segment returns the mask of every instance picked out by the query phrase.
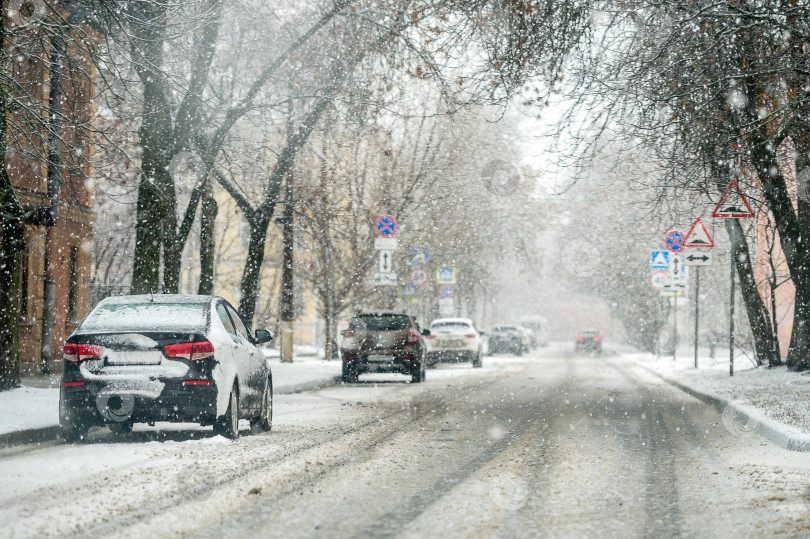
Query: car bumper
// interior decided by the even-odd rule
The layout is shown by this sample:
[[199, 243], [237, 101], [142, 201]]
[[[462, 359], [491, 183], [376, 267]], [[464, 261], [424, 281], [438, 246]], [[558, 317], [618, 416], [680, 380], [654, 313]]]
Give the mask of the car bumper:
[[146, 395], [137, 391], [115, 388], [96, 382], [87, 382], [83, 385], [62, 386], [60, 396], [60, 423], [64, 425], [79, 422], [88, 426], [118, 423], [125, 421], [142, 422], [168, 421], [175, 422], [193, 422], [203, 424], [212, 424], [216, 418], [217, 400], [218, 391], [216, 385], [184, 385], [182, 380], [162, 381], [165, 387], [157, 394]]
[[489, 346], [490, 351], [505, 350], [517, 350], [521, 349], [523, 345], [520, 341], [516, 340], [494, 340], [490, 339]]
[[469, 349], [465, 348], [466, 349], [438, 350], [432, 350], [427, 352], [427, 357], [432, 361], [462, 361], [467, 360], [478, 353], [478, 350]]
[[383, 373], [394, 373], [411, 374], [416, 367], [421, 363], [421, 354], [417, 352], [400, 353], [402, 352], [393, 353], [377, 352], [373, 354], [360, 355], [355, 352], [347, 351], [342, 352], [343, 361], [352, 365], [357, 374], [378, 372]]

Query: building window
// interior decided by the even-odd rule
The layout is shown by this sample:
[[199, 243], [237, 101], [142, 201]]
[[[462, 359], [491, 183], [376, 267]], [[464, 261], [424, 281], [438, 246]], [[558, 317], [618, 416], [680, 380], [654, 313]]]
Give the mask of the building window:
[[78, 279], [78, 247], [70, 247], [69, 272], [68, 308], [68, 320], [72, 321], [76, 320], [78, 303], [77, 299], [78, 287], [77, 279]]
[[22, 253], [20, 268], [20, 316], [23, 318], [27, 318], [29, 313], [29, 300], [30, 290], [29, 267], [29, 252], [27, 246]]

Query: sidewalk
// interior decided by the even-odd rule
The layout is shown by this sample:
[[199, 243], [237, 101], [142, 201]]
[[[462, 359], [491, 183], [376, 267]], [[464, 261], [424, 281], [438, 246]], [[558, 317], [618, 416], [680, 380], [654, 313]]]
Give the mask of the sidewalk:
[[[59, 432], [59, 375], [46, 376], [22, 378], [23, 387], [0, 393], [0, 446], [55, 439]], [[341, 364], [338, 360], [326, 361], [317, 355], [310, 355], [311, 350], [303, 349], [300, 355], [296, 355], [293, 363], [281, 363], [271, 348], [265, 351], [273, 376], [274, 394], [278, 395], [302, 392], [329, 386], [340, 382]]]
[[735, 372], [733, 377], [729, 376], [729, 349], [718, 348], [714, 358], [709, 357], [708, 350], [699, 349], [698, 368], [694, 369], [694, 355], [681, 349], [676, 359], [671, 356], [658, 357], [646, 352], [628, 352], [625, 356], [662, 379], [697, 398], [714, 406], [722, 413], [724, 426], [734, 435], [756, 433], [782, 447], [790, 450], [810, 452], [810, 373], [789, 372], [786, 367], [768, 368], [754, 366], [752, 361], [740, 354], [735, 354]]

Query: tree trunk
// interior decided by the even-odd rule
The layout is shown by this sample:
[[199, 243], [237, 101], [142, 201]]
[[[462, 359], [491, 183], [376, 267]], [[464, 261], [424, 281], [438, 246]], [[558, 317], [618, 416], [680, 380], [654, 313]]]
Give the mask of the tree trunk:
[[258, 295], [258, 287], [265, 251], [266, 237], [270, 219], [264, 215], [256, 215], [250, 222], [250, 236], [247, 257], [241, 281], [241, 295], [239, 303], [239, 312], [249, 329], [253, 327], [253, 321]]
[[[2, 231], [0, 255], [0, 391], [20, 386], [19, 355], [19, 284], [21, 256], [24, 250], [24, 231], [22, 221], [23, 209], [16, 196], [8, 172], [6, 160], [7, 150], [7, 122], [8, 106], [4, 87], [0, 85], [0, 204]], [[5, 25], [0, 23], [0, 49], [5, 55]]]
[[[143, 119], [139, 134], [142, 150], [141, 161], [142, 175], [137, 199], [136, 238], [134, 252], [132, 286], [133, 293], [157, 292], [160, 287], [161, 252], [167, 233], [173, 235], [172, 220], [176, 223], [175, 208], [175, 191], [167, 168], [170, 158], [169, 144], [172, 134], [170, 110], [168, 104], [166, 83], [160, 69], [163, 64], [163, 50], [167, 5], [156, 3], [141, 6], [135, 15], [141, 23], [132, 25], [132, 51], [136, 69], [143, 84]], [[171, 259], [176, 262], [179, 276], [179, 258], [172, 254]], [[170, 277], [170, 286], [174, 283]]]
[[327, 300], [324, 304], [325, 308], [323, 313], [324, 327], [324, 337], [325, 341], [324, 348], [324, 358], [328, 360], [332, 359], [334, 344], [332, 334], [333, 319], [331, 306], [330, 305], [331, 302]]
[[200, 222], [200, 278], [198, 290], [198, 294], [205, 295], [209, 295], [213, 294], [214, 287], [215, 255], [215, 223], [218, 211], [218, 205], [211, 191], [211, 186], [209, 182], [201, 203]]
[[[781, 173], [774, 142], [763, 137], [757, 137], [751, 153], [751, 157], [763, 187], [764, 195], [778, 229], [780, 242], [796, 291], [794, 305], [793, 327], [787, 361], [790, 370], [801, 370], [810, 367], [810, 295], [810, 251], [803, 241], [810, 236], [810, 232], [794, 211], [793, 203], [789, 195], [784, 177]], [[799, 201], [801, 213], [807, 202]]]
[[[5, 164], [4, 151], [0, 151], [0, 207], [3, 213], [2, 226], [2, 250], [0, 254], [0, 391], [20, 386], [19, 358], [19, 324], [20, 320], [19, 305], [20, 265], [25, 243], [22, 219], [22, 209], [15, 195]], [[0, 130], [4, 127], [5, 121], [0, 119]], [[5, 146], [5, 136], [0, 145]], [[4, 110], [0, 114], [5, 118]]]
[[162, 222], [161, 207], [161, 198], [151, 179], [143, 178], [139, 187], [136, 209], [136, 238], [133, 258], [132, 285], [132, 293], [137, 294], [159, 291], [160, 279], [161, 248], [163, 241], [163, 228], [158, 224]]
[[773, 330], [768, 317], [765, 303], [759, 292], [755, 282], [749, 251], [743, 228], [738, 219], [726, 219], [725, 224], [732, 246], [732, 252], [737, 254], [735, 263], [741, 286], [741, 292], [752, 331], [754, 340], [757, 364], [761, 365], [766, 358], [769, 366], [779, 361], [774, 356], [775, 345]]

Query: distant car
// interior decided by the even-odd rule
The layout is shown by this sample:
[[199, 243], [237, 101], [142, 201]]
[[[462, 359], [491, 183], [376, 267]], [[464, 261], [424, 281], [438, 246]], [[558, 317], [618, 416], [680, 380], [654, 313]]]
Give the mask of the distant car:
[[440, 361], [470, 361], [473, 367], [478, 368], [482, 366], [483, 339], [471, 320], [466, 318], [440, 318], [432, 321], [429, 329], [431, 333], [426, 337], [427, 351], [427, 363], [430, 368]]
[[424, 382], [426, 368], [424, 340], [417, 323], [412, 316], [402, 313], [381, 311], [358, 314], [350, 320], [348, 329], [342, 332], [341, 354], [342, 360], [342, 379], [348, 383], [358, 382], [358, 376], [363, 373], [380, 372], [392, 372], [410, 375], [413, 383]]
[[584, 330], [579, 332], [578, 332], [575, 338], [575, 351], [579, 352], [584, 351], [598, 353], [602, 353], [602, 338], [600, 334], [597, 330]]
[[214, 296], [172, 295], [137, 295], [108, 298], [100, 302], [79, 325], [64, 345], [64, 366], [60, 397], [60, 422], [64, 438], [71, 443], [85, 437], [90, 427], [108, 425], [115, 433], [128, 433], [136, 422], [176, 421], [213, 425], [215, 432], [231, 438], [238, 438], [238, 419], [249, 419], [254, 430], [270, 430], [272, 423], [272, 374], [258, 345], [273, 340], [269, 331], [259, 329], [252, 335], [232, 306], [224, 299]]
[[500, 325], [493, 328], [488, 340], [488, 349], [490, 354], [501, 353], [509, 353], [520, 355], [529, 350], [529, 339], [526, 333], [523, 332], [521, 328], [515, 325]]
[[520, 325], [522, 326], [518, 326], [519, 330], [525, 335], [528, 342], [528, 350], [533, 350], [537, 348], [538, 344], [536, 336], [533, 330], [527, 327]]
[[521, 326], [529, 328], [534, 333], [537, 344], [542, 347], [547, 347], [549, 344], [549, 323], [547, 319], [541, 316], [533, 315], [523, 316], [520, 321]]

